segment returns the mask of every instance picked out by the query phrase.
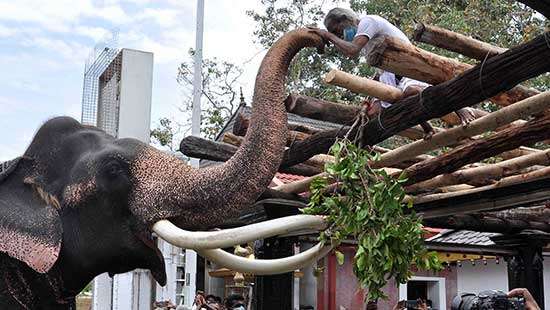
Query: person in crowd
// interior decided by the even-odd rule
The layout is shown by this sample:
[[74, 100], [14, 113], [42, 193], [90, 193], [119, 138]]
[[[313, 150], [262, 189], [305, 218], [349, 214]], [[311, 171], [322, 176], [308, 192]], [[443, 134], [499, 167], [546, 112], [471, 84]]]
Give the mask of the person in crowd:
[[242, 295], [236, 294], [232, 294], [226, 298], [225, 305], [226, 309], [229, 310], [246, 310], [246, 304], [245, 299]]
[[[324, 20], [324, 24], [327, 30], [311, 27], [310, 30], [320, 36], [326, 41], [332, 43], [341, 52], [348, 57], [355, 58], [359, 56], [362, 51], [366, 54], [366, 45], [370, 39], [383, 35], [396, 38], [410, 44], [408, 37], [398, 28], [382, 17], [377, 15], [367, 15], [361, 18], [353, 11], [345, 8], [334, 8], [329, 11]], [[403, 93], [403, 98], [419, 94], [424, 89], [429, 86], [429, 84], [409, 78], [395, 75], [393, 72], [379, 70], [378, 80], [383, 83], [400, 89]], [[385, 108], [391, 107], [391, 103], [378, 100], [366, 101], [367, 109], [367, 115], [371, 118], [378, 115]], [[462, 123], [466, 124], [476, 118], [473, 109], [469, 108], [463, 108], [456, 112]], [[434, 131], [429, 122], [422, 122], [421, 125], [425, 132], [424, 138], [428, 139], [433, 135]]]

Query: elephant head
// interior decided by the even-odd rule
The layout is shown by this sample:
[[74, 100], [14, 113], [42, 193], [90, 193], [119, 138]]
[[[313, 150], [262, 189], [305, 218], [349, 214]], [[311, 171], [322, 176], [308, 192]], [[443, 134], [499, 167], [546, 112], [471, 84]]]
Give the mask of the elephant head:
[[104, 272], [115, 274], [138, 268], [149, 268], [158, 282], [163, 285], [166, 281], [163, 259], [158, 249], [151, 241], [151, 229], [159, 220], [170, 220], [182, 229], [204, 229], [214, 227], [239, 213], [243, 206], [250, 205], [266, 189], [280, 164], [286, 136], [286, 114], [283, 103], [286, 72], [292, 58], [302, 47], [313, 46], [322, 48], [323, 42], [319, 37], [304, 30], [297, 30], [287, 34], [277, 41], [265, 56], [256, 79], [253, 103], [252, 121], [244, 143], [230, 160], [216, 167], [201, 169], [193, 169], [180, 160], [133, 139], [115, 139], [97, 128], [83, 125], [70, 118], [62, 117], [49, 120], [40, 128], [23, 156], [15, 162], [0, 178], [0, 252], [0, 263], [7, 259], [18, 263], [29, 271], [45, 275], [59, 283], [61, 295], [66, 296], [79, 291], [95, 276]]

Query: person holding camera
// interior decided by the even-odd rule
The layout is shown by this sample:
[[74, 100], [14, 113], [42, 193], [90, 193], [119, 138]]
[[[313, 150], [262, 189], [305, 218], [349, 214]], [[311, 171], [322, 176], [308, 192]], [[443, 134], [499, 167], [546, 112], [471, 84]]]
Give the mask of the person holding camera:
[[519, 298], [523, 297], [525, 301], [525, 309], [528, 310], [540, 310], [540, 308], [531, 294], [527, 289], [523, 288], [516, 288], [507, 293], [508, 297], [515, 297]]

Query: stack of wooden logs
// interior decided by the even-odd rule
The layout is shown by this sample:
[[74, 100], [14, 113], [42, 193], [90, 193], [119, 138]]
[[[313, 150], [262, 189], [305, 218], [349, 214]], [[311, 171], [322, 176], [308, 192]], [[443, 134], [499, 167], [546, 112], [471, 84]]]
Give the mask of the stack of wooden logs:
[[[347, 88], [353, 92], [394, 103], [376, 118], [371, 120], [364, 126], [363, 145], [370, 145], [381, 154], [381, 160], [372, 164], [395, 175], [407, 173], [406, 190], [414, 204], [419, 204], [536, 180], [550, 180], [550, 148], [532, 148], [533, 144], [550, 139], [550, 92], [543, 93], [517, 84], [550, 71], [550, 49], [544, 34], [527, 43], [509, 50], [491, 45], [448, 30], [418, 23], [414, 35], [415, 40], [453, 51], [481, 62], [476, 66], [428, 52], [405, 42], [390, 37], [380, 37], [370, 40], [367, 46], [369, 65], [407, 77], [433, 84], [419, 95], [403, 99], [399, 89], [368, 79], [337, 70], [330, 71], [325, 78], [326, 83]], [[289, 124], [288, 148], [279, 171], [308, 177], [300, 181], [279, 186], [274, 189], [283, 195], [307, 192], [311, 179], [322, 174], [324, 164], [334, 159], [325, 153], [335, 140], [358, 129], [352, 125], [360, 113], [361, 107], [341, 104], [297, 94], [290, 94], [285, 102], [288, 113], [342, 125], [337, 129], [321, 131], [316, 128]], [[550, 232], [550, 212], [547, 205], [539, 199], [532, 214], [523, 210], [464, 214], [425, 219], [427, 224], [440, 227], [480, 229], [500, 232], [518, 229], [533, 228]], [[224, 162], [231, 157], [243, 140], [250, 121], [246, 116], [237, 115], [233, 132], [224, 134], [222, 143], [191, 137], [184, 139], [180, 149], [188, 156]], [[463, 126], [452, 112], [463, 107], [473, 106], [487, 99], [496, 104], [500, 109], [491, 113], [474, 108], [476, 120]], [[430, 140], [422, 140], [423, 133], [417, 123], [440, 117], [450, 128], [438, 128]], [[398, 135], [411, 139], [411, 143], [392, 149], [383, 148], [375, 145], [393, 135]], [[443, 148], [448, 150], [435, 157], [429, 153]]]

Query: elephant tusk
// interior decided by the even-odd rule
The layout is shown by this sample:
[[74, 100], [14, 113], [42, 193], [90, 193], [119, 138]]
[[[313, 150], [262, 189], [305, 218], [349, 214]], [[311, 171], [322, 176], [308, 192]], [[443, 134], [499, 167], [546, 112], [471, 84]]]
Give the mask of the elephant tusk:
[[320, 242], [313, 247], [301, 253], [289, 257], [277, 259], [249, 259], [231, 254], [220, 249], [198, 250], [198, 254], [219, 265], [242, 273], [249, 273], [257, 275], [264, 275], [279, 274], [293, 271], [309, 265], [328, 254], [332, 250], [332, 246], [325, 246]]
[[257, 240], [278, 235], [287, 234], [294, 231], [309, 229], [319, 231], [326, 228], [326, 223], [323, 216], [305, 215], [294, 215], [262, 222], [241, 227], [209, 232], [197, 232], [187, 231], [179, 228], [167, 220], [161, 220], [153, 225], [152, 230], [160, 237], [171, 244], [182, 248], [198, 250], [203, 249], [213, 249], [224, 248]]

